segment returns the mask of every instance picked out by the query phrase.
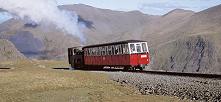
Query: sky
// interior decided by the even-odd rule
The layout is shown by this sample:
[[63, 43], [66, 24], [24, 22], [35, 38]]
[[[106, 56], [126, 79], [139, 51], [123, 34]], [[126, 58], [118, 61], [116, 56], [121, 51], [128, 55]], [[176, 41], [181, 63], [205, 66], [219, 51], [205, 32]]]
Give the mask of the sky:
[[[180, 8], [179, 9], [191, 10], [197, 12], [201, 11], [210, 7], [212, 7], [221, 4], [221, 0], [57, 0], [57, 2], [59, 5], [72, 4], [84, 4], [92, 6], [99, 8], [115, 10], [122, 11], [127, 11], [138, 10], [146, 14], [155, 15], [161, 15], [165, 14], [174, 9]], [[4, 13], [2, 14], [1, 12], [0, 17], [0, 23], [10, 18], [8, 14]]]
[[126, 11], [138, 10], [144, 13], [154, 15], [161, 15], [165, 14], [174, 9], [178, 8], [182, 9], [191, 10], [198, 12], [205, 9], [221, 4], [221, 0], [57, 0], [59, 4], [71, 4], [75, 3], [76, 4], [80, 3], [85, 4], [96, 7], [100, 8], [109, 9], [115, 10]]

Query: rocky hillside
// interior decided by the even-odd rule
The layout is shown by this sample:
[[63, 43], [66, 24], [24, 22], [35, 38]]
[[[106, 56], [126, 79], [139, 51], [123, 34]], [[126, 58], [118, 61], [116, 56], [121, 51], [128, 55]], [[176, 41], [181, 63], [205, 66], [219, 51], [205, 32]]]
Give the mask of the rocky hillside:
[[212, 73], [221, 73], [221, 67], [220, 69], [221, 61], [221, 53], [220, 55], [221, 49], [221, 32], [220, 28], [221, 24], [220, 19], [221, 21], [221, 16], [218, 14], [221, 14], [221, 7], [220, 5], [215, 7], [196, 13], [189, 18], [183, 25], [173, 31], [173, 36], [170, 37], [167, 42], [159, 44], [154, 51], [153, 64], [154, 68], [162, 70], [172, 71], [187, 72], [191, 72]]
[[220, 53], [221, 51], [219, 43], [216, 42], [216, 40], [221, 40], [221, 36], [219, 35], [193, 35], [195, 36], [190, 36], [182, 38], [172, 42], [166, 43], [168, 44], [163, 45], [155, 50], [156, 51], [155, 53], [153, 65], [154, 67], [152, 68], [155, 68], [159, 70], [175, 71], [182, 72], [190, 72], [211, 73], [221, 73], [221, 67], [220, 69], [221, 63], [221, 57]]
[[26, 59], [24, 55], [19, 52], [16, 48], [10, 41], [6, 40], [0, 39], [0, 61], [15, 60], [17, 60]]

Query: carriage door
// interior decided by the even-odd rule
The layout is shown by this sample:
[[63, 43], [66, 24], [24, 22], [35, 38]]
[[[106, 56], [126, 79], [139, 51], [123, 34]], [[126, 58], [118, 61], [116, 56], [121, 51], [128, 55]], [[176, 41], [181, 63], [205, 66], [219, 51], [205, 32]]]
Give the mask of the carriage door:
[[142, 54], [141, 44], [140, 43], [136, 43], [136, 48], [137, 56], [137, 60], [138, 62], [136, 63], [141, 64], [141, 52]]
[[129, 44], [130, 46], [129, 45], [130, 49], [130, 54], [131, 52], [130, 57], [130, 63], [132, 66], [136, 66], [138, 63], [138, 58], [137, 54], [138, 56], [136, 49], [136, 44], [133, 43]]
[[68, 60], [70, 65], [72, 62], [72, 60], [73, 56], [72, 58], [73, 54], [73, 48], [68, 48]]

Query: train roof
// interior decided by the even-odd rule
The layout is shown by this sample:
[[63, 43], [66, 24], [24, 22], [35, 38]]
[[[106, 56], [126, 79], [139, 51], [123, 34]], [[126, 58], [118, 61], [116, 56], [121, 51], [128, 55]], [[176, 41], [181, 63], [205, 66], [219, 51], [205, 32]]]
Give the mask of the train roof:
[[89, 45], [82, 48], [86, 48], [95, 47], [102, 46], [112, 45], [123, 44], [132, 43], [141, 42], [145, 42], [147, 41], [139, 40], [126, 40], [122, 41], [114, 42], [101, 44]]

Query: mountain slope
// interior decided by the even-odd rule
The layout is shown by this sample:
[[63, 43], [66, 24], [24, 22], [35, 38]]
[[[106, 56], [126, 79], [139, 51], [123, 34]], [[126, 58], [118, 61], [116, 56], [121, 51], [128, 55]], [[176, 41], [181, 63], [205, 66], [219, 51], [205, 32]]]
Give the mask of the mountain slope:
[[[28, 57], [31, 53], [31, 57], [37, 58], [50, 59], [64, 59], [67, 54], [67, 48], [70, 47], [74, 46], [78, 46], [80, 45], [79, 41], [80, 42], [76, 37], [66, 34], [56, 29], [55, 28], [54, 26], [50, 26], [46, 27], [40, 25], [34, 26], [27, 24], [19, 20], [11, 19], [7, 21], [0, 25], [0, 38], [8, 39], [9, 40], [14, 43], [18, 50]], [[21, 47], [26, 43], [32, 44], [29, 46], [29, 50], [27, 47]], [[38, 50], [37, 48], [36, 52], [33, 52], [33, 48], [34, 50], [37, 46]], [[19, 39], [23, 39], [24, 40], [19, 40]], [[22, 45], [18, 45], [20, 44], [24, 44]], [[35, 48], [33, 47], [36, 46]]]
[[141, 36], [142, 32], [133, 32], [138, 28], [148, 24], [152, 24], [150, 23], [158, 18], [158, 16], [154, 16], [146, 15], [138, 11], [125, 12], [119, 11], [115, 11], [104, 9], [100, 9], [85, 5], [81, 4], [79, 5], [65, 5], [60, 7], [63, 9], [69, 10], [73, 11], [73, 10], [77, 12], [83, 19], [93, 22], [93, 28], [86, 28], [84, 31], [84, 32], [87, 36], [89, 44], [90, 43], [95, 43], [104, 42], [103, 39], [103, 38], [107, 39], [105, 41], [110, 41], [123, 40], [119, 38], [122, 38], [121, 35], [130, 33], [129, 34], [126, 38], [130, 39], [133, 38], [140, 39], [140, 38], [138, 35], [140, 34]]

